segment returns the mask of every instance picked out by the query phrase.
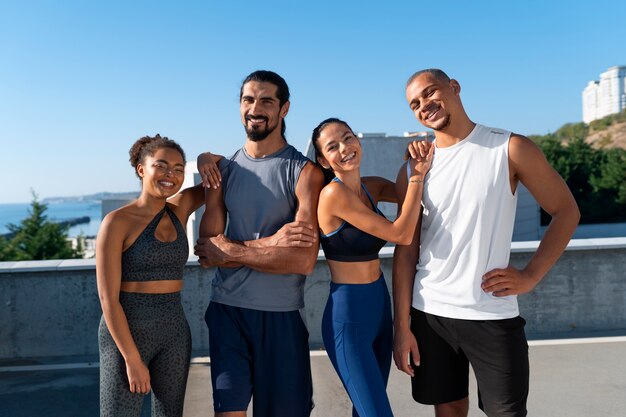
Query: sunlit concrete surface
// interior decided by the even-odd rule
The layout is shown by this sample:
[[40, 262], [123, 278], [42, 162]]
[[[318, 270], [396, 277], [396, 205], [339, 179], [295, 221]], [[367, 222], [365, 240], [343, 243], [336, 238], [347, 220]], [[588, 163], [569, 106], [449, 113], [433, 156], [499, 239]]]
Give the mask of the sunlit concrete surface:
[[[596, 338], [542, 341], [530, 341], [531, 381], [529, 404], [529, 416], [548, 417], [584, 417], [607, 416], [626, 417], [626, 337]], [[85, 362], [52, 364], [14, 363], [3, 362], [0, 366], [0, 417], [82, 417], [98, 415], [98, 363]], [[324, 351], [311, 351], [316, 406], [311, 417], [351, 416], [350, 402]], [[185, 417], [213, 416], [211, 405], [210, 362], [207, 358], [195, 358], [191, 367], [186, 398]], [[388, 388], [389, 397], [396, 417], [433, 416], [432, 407], [415, 404], [411, 398], [409, 378], [393, 368]], [[476, 387], [472, 380], [470, 391], [470, 417], [485, 416], [476, 406]], [[149, 416], [149, 407], [145, 407], [142, 416]]]

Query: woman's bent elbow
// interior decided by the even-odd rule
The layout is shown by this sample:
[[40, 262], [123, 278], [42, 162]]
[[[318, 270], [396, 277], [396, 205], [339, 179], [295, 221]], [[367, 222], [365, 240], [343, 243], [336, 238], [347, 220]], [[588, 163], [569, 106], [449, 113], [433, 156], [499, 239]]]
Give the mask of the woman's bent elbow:
[[412, 243], [413, 237], [413, 232], [409, 233], [405, 231], [403, 231], [398, 235], [396, 239], [390, 240], [391, 241], [396, 244], [401, 245], [409, 245]]

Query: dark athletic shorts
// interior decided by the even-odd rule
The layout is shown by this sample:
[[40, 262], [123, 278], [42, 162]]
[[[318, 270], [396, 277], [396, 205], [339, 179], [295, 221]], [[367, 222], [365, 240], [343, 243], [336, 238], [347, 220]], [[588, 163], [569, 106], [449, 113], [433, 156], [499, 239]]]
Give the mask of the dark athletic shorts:
[[282, 312], [271, 312], [248, 309], [211, 302], [207, 310], [205, 317], [209, 330], [209, 337], [214, 408], [215, 412], [246, 411], [252, 397], [255, 417], [309, 417], [312, 407], [312, 385], [308, 339], [308, 332], [298, 311]]
[[469, 363], [471, 364], [477, 379], [479, 406], [488, 416], [526, 416], [526, 402], [528, 394], [529, 380], [528, 347], [524, 331], [525, 321], [522, 317], [498, 320], [467, 320], [446, 318], [425, 313], [411, 308], [411, 330], [416, 337], [420, 354], [420, 367], [413, 367], [416, 371], [412, 381], [412, 392], [414, 400], [423, 404], [440, 404], [459, 400], [468, 396]]

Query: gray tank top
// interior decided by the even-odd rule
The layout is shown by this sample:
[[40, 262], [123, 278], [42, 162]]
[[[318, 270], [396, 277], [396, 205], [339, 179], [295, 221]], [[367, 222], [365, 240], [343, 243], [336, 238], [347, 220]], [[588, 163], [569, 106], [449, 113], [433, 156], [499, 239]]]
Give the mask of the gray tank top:
[[[242, 148], [229, 158], [221, 161], [220, 166], [225, 205], [228, 213], [228, 225], [225, 235], [231, 239], [240, 241], [253, 240], [273, 235], [277, 231], [285, 224], [294, 220], [297, 207], [295, 189], [301, 171], [309, 160], [292, 146], [288, 146], [264, 158], [252, 158]], [[238, 268], [218, 268], [212, 284], [212, 301], [233, 306], [265, 311], [292, 311], [304, 307], [303, 292], [305, 276], [298, 274], [276, 274], [260, 272], [247, 267]]]
[[[189, 250], [185, 230], [174, 212], [166, 205], [151, 221], [132, 244], [122, 254], [122, 262], [121, 281], [125, 282], [138, 281], [176, 280], [183, 280], [183, 273], [189, 254]], [[155, 233], [158, 225], [165, 213], [169, 216], [177, 232], [176, 240], [169, 242], [164, 242], [157, 239]]]

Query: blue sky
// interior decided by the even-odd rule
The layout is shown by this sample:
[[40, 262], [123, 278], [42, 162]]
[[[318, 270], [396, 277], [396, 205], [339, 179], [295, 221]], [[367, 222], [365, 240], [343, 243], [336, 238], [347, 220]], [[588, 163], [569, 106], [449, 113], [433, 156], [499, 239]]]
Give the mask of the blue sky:
[[31, 187], [42, 197], [137, 190], [139, 185], [128, 162], [127, 151], [136, 138], [158, 132], [180, 142], [191, 160], [204, 149], [228, 155], [243, 144], [245, 138], [239, 117], [238, 92], [241, 80], [254, 69], [271, 69], [285, 77], [293, 94], [287, 122], [287, 140], [303, 151], [314, 126], [325, 117], [338, 116], [348, 121], [356, 132], [384, 132], [393, 135], [420, 129], [404, 99], [404, 82], [411, 73], [425, 67], [441, 67], [460, 82], [465, 106], [472, 120], [526, 134], [543, 134], [557, 129], [564, 123], [581, 121], [581, 93], [586, 84], [612, 65], [626, 65], [626, 1], [396, 1], [380, 2], [358, 1], [167, 2], [151, 1], [4, 1], [0, 2], [0, 78], [1, 174], [10, 184], [0, 195], [0, 203], [29, 202]]

